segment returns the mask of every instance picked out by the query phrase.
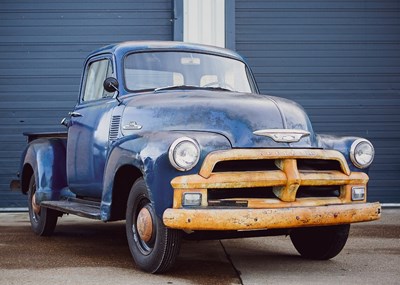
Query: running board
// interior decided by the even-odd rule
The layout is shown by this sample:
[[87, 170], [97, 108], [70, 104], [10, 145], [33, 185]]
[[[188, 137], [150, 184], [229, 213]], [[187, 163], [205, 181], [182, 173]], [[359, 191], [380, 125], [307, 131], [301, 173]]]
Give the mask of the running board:
[[83, 200], [82, 199], [70, 198], [71, 199], [56, 201], [45, 201], [41, 202], [40, 206], [43, 207], [59, 211], [65, 213], [71, 214], [83, 217], [92, 219], [101, 220], [100, 202], [98, 202]]

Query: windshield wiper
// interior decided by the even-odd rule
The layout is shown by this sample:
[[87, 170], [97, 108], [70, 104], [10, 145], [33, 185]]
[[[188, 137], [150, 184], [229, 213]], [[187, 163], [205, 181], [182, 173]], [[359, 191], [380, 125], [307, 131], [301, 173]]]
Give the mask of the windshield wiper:
[[202, 87], [200, 88], [208, 90], [223, 91], [230, 91], [232, 92], [233, 90], [226, 88], [218, 86], [219, 87]]
[[192, 85], [176, 85], [174, 86], [168, 86], [156, 88], [154, 90], [155, 93], [159, 91], [168, 90], [172, 90], [179, 89], [186, 90], [184, 89], [193, 90], [198, 89], [213, 90], [232, 91], [232, 90], [221, 87], [203, 87]]
[[201, 87], [192, 85], [175, 85], [173, 86], [167, 86], [156, 88], [155, 87], [154, 92], [156, 92], [166, 90], [183, 89], [201, 89]]

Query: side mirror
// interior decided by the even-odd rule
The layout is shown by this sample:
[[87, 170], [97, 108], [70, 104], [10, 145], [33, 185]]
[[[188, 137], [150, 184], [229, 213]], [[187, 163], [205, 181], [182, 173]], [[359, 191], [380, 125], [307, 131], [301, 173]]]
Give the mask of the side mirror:
[[66, 118], [63, 118], [61, 122], [60, 123], [60, 124], [65, 126], [65, 127], [69, 128], [70, 124], [70, 120]]
[[106, 91], [112, 93], [116, 91], [120, 91], [118, 89], [119, 85], [118, 80], [116, 78], [112, 77], [107, 77], [103, 83], [103, 86]]

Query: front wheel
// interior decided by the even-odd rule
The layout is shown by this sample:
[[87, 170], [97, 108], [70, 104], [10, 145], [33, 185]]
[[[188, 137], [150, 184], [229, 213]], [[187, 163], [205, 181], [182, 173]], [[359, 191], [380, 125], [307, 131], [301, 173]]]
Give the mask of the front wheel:
[[56, 226], [57, 220], [60, 213], [57, 211], [51, 209], [40, 207], [36, 202], [35, 196], [36, 190], [36, 186], [35, 175], [32, 175], [30, 180], [28, 194], [28, 202], [29, 216], [31, 224], [31, 227], [34, 233], [40, 236], [48, 236], [52, 235]]
[[344, 247], [348, 238], [350, 226], [350, 224], [342, 225], [322, 227], [301, 228], [293, 230], [290, 235], [292, 242], [296, 249], [301, 255], [303, 257], [310, 259], [323, 260], [327, 260], [332, 258], [339, 254]]
[[166, 271], [172, 267], [178, 255], [181, 241], [181, 231], [166, 228], [161, 220], [155, 213], [154, 206], [150, 199], [147, 187], [143, 178], [139, 178], [134, 184], [131, 189], [127, 203], [126, 218], [126, 232], [130, 251], [137, 265], [144, 271], [154, 273], [161, 273]]

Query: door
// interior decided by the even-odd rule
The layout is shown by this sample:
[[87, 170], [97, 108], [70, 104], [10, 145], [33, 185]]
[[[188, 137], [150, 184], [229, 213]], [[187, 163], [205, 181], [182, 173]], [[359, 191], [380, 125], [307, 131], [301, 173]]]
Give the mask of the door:
[[82, 86], [80, 99], [75, 109], [71, 114], [70, 126], [68, 130], [67, 159], [67, 172], [69, 187], [77, 196], [97, 198], [101, 197], [103, 185], [103, 179], [105, 163], [108, 151], [108, 145], [111, 116], [114, 107], [119, 104], [113, 97], [114, 93], [109, 93], [103, 89], [103, 81], [108, 77], [113, 76], [113, 68], [111, 56], [94, 57], [87, 62]]

